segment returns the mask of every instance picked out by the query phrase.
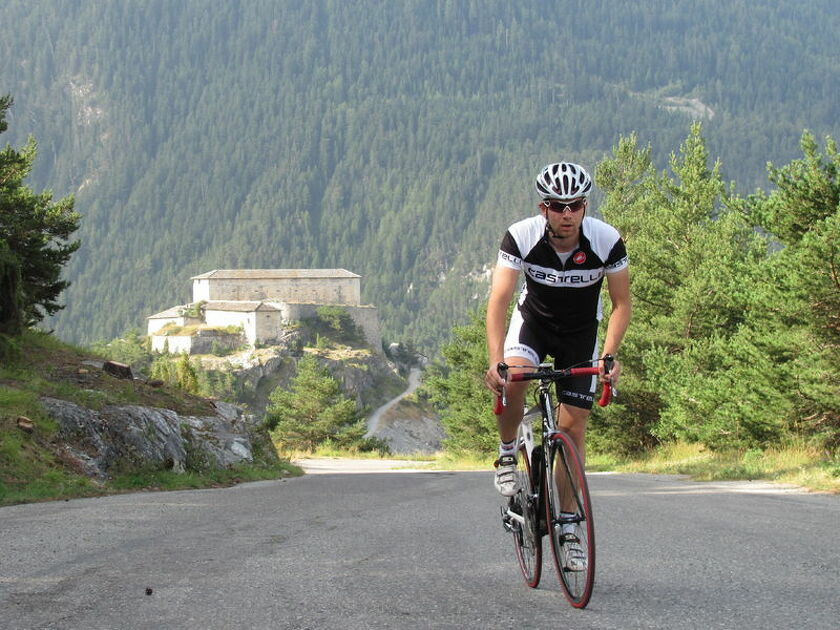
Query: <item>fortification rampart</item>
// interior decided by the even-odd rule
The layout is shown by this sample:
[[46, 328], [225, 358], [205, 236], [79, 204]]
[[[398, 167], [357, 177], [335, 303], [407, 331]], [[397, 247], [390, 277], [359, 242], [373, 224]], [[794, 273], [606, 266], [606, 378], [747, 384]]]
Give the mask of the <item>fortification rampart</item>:
[[148, 334], [152, 337], [154, 349], [160, 351], [165, 347], [168, 352], [204, 353], [206, 344], [196, 341], [187, 341], [187, 335], [161, 333], [161, 329], [168, 324], [179, 326], [195, 325], [215, 328], [238, 327], [242, 332], [242, 338], [252, 345], [272, 343], [281, 339], [291, 324], [316, 316], [319, 307], [327, 305], [343, 307], [362, 333], [368, 345], [376, 352], [381, 352], [381, 336], [377, 308], [360, 304], [360, 276], [342, 269], [329, 270], [217, 270], [193, 277], [193, 300], [191, 304], [171, 308], [148, 318]]

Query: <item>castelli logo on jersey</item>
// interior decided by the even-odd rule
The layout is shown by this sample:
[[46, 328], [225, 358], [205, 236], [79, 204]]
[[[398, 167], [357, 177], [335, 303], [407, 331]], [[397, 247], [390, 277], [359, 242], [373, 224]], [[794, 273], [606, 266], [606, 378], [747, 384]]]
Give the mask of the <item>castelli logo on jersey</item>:
[[573, 261], [577, 264], [581, 264], [585, 262], [586, 260], [586, 254], [582, 251], [578, 251], [573, 257]]

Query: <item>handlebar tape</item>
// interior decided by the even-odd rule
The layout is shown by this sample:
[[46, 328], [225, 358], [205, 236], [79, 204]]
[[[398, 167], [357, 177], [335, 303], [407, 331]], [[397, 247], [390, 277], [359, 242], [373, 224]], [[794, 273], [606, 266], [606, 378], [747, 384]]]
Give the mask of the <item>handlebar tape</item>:
[[[611, 383], [605, 382], [602, 389], [602, 394], [598, 404], [599, 406], [604, 407], [610, 403], [612, 396], [612, 388]], [[613, 355], [608, 354], [603, 357], [605, 375], [608, 375], [612, 369], [615, 360]]]
[[[595, 367], [585, 367], [581, 368], [572, 368], [569, 370], [570, 376], [597, 376], [600, 372], [599, 368]], [[610, 383], [603, 383], [602, 394], [598, 402], [599, 406], [604, 407], [608, 405], [612, 398], [612, 389]], [[504, 405], [502, 401], [502, 397], [497, 395], [493, 411], [496, 416], [500, 415], [504, 409]], [[507, 375], [509, 380], [513, 382], [527, 380], [531, 380], [527, 374], [521, 373]], [[608, 374], [613, 362], [612, 356], [609, 356], [605, 358], [605, 373]]]
[[598, 404], [599, 406], [603, 407], [607, 406], [610, 402], [612, 397], [612, 389], [610, 383], [604, 383], [603, 385], [601, 398], [599, 399]]

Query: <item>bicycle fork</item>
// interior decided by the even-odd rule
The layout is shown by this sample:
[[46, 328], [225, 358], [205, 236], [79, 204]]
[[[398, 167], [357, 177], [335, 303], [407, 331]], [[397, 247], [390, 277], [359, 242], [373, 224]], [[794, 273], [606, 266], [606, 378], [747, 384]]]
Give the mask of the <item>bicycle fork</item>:
[[[530, 483], [532, 489], [536, 493], [529, 496], [524, 495], [521, 490], [508, 500], [507, 504], [500, 507], [503, 528], [508, 532], [521, 531], [526, 525], [523, 513], [530, 508], [531, 514], [538, 504], [538, 490], [539, 484], [532, 478]], [[532, 477], [534, 475], [533, 458], [534, 443], [531, 419], [526, 412], [520, 425], [518, 433], [518, 449], [520, 456], [524, 455], [532, 465], [531, 470]]]

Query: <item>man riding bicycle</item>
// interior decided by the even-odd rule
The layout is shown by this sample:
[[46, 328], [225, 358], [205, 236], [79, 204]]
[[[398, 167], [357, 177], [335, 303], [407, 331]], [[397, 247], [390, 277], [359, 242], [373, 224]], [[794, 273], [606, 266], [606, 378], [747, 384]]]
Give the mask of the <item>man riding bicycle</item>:
[[[561, 162], [546, 166], [536, 178], [535, 186], [541, 198], [539, 215], [514, 223], [504, 235], [493, 275], [486, 320], [489, 367], [485, 375], [486, 386], [498, 396], [505, 387], [508, 404], [497, 418], [500, 437], [499, 457], [496, 461], [495, 486], [503, 496], [513, 496], [517, 490], [516, 435], [523, 416], [527, 381], [506, 383], [496, 368], [501, 360], [511, 365], [536, 367], [549, 355], [554, 357], [556, 368], [591, 363], [599, 358], [597, 333], [601, 312], [600, 292], [605, 274], [612, 307], [602, 353], [616, 356], [631, 317], [628, 261], [625, 246], [617, 230], [603, 221], [585, 215], [592, 182], [586, 170], [577, 164]], [[596, 377], [584, 376], [569, 380], [558, 393], [557, 424], [570, 435], [583, 459], [586, 423], [593, 404]], [[525, 273], [525, 284], [505, 334], [507, 311], [517, 286], [520, 270]], [[617, 383], [622, 367], [617, 359], [609, 375], [600, 374], [601, 380]]]

